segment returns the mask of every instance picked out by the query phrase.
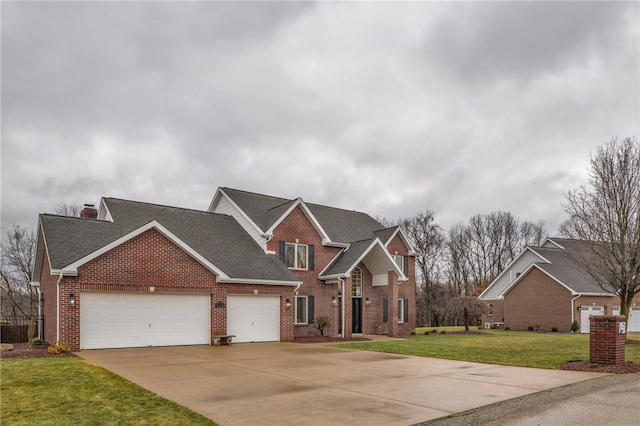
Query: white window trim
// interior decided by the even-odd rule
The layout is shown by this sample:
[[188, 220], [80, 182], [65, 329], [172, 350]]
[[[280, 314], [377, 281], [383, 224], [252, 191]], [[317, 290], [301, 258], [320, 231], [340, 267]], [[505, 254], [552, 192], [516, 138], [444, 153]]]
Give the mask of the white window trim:
[[[307, 296], [304, 296], [300, 295], [298, 296], [294, 296], [294, 324], [308, 324], [308, 300]], [[304, 322], [298, 322], [298, 306], [299, 300], [301, 300], [304, 299], [304, 308], [305, 306], [304, 313]]]
[[[404, 257], [403, 255], [399, 255], [395, 254], [397, 255], [392, 255], [394, 261], [402, 273], [406, 275], [407, 271], [404, 271]], [[400, 263], [399, 264], [397, 260], [398, 258], [400, 259]]]
[[308, 270], [309, 266], [309, 247], [307, 244], [293, 243], [289, 242], [285, 242], [285, 254], [286, 252], [286, 245], [290, 245], [294, 246], [294, 264], [296, 263], [298, 256], [297, 258], [298, 247], [303, 245], [306, 249], [305, 263], [306, 267], [304, 268], [300, 268], [293, 266], [294, 267], [286, 266], [290, 269], [295, 270]]
[[404, 309], [405, 311], [404, 303], [404, 299], [400, 298], [397, 298], [398, 302], [397, 302], [399, 306], [398, 307], [398, 323], [404, 323]]
[[362, 268], [358, 267], [357, 267], [353, 269], [352, 275], [357, 269], [360, 273], [360, 295], [357, 296], [353, 294], [354, 292], [354, 287], [353, 285], [355, 281], [352, 278], [352, 297], [360, 297], [360, 299], [363, 295], [363, 287], [364, 285], [363, 280], [364, 282], [363, 276], [363, 272]]

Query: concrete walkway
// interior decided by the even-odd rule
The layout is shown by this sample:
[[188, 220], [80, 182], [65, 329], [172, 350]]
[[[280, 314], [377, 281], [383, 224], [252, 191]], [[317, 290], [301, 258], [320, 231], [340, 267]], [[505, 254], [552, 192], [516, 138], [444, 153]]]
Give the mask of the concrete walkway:
[[80, 351], [78, 355], [158, 394], [196, 411], [223, 425], [350, 425], [355, 424], [378, 425], [408, 425], [442, 417], [548, 389], [602, 376], [596, 373], [532, 369], [341, 349], [320, 344], [260, 343], [217, 347], [197, 346]]

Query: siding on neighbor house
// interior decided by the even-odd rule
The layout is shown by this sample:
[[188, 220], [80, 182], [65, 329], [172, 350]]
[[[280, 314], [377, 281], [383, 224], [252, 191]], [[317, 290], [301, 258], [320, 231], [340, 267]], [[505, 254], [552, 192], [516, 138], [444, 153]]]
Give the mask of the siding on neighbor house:
[[493, 282], [491, 287], [483, 296], [483, 300], [488, 301], [497, 299], [500, 295], [516, 278], [516, 273], [521, 273], [533, 263], [543, 261], [540, 257], [530, 251], [527, 250], [505, 271], [505, 273]]

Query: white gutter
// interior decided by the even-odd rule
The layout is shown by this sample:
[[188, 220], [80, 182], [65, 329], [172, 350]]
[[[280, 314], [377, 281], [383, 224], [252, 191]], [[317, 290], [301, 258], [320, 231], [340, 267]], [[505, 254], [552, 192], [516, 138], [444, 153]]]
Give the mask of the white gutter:
[[61, 271], [60, 274], [56, 284], [57, 292], [56, 308], [57, 312], [56, 319], [56, 344], [60, 343], [59, 339], [60, 337], [60, 283], [63, 277], [63, 273]]
[[578, 294], [577, 296], [571, 299], [571, 321], [572, 325], [575, 320], [575, 312], [574, 301], [582, 296], [582, 294]]

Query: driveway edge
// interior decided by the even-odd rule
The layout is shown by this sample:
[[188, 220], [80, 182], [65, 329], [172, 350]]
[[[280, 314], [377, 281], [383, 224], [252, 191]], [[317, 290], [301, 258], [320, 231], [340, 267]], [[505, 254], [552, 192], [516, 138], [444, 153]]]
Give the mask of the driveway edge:
[[510, 425], [510, 421], [529, 415], [546, 410], [569, 399], [579, 397], [592, 392], [631, 382], [640, 378], [640, 374], [636, 373], [629, 374], [612, 374], [602, 377], [595, 378], [546, 390], [485, 406], [429, 421], [416, 424], [413, 426], [454, 426], [479, 425], [497, 422]]

